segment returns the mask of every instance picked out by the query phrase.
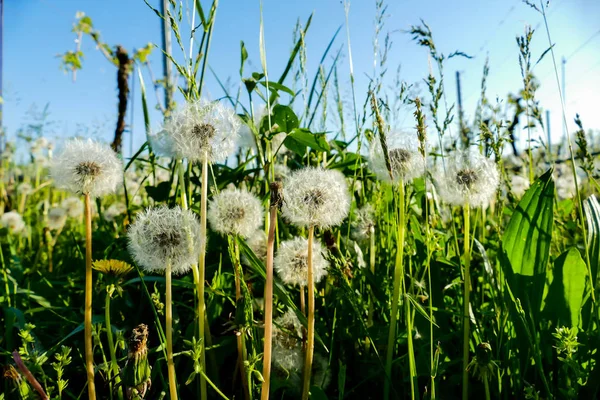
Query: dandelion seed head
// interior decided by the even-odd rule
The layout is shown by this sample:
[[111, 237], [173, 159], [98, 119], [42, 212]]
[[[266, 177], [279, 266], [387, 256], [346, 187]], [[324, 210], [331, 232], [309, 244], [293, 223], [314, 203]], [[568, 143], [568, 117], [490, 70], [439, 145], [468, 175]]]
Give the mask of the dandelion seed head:
[[69, 218], [78, 218], [82, 215], [84, 211], [84, 207], [82, 202], [80, 198], [74, 197], [70, 197], [65, 199], [61, 202], [61, 207], [65, 209]]
[[352, 228], [351, 233], [353, 239], [357, 241], [365, 241], [369, 239], [374, 233], [375, 229], [375, 210], [371, 204], [365, 204], [362, 208], [358, 209], [355, 214], [355, 218], [352, 224]]
[[163, 155], [178, 158], [185, 158], [192, 162], [197, 162], [205, 159], [210, 163], [222, 160], [229, 156], [233, 150], [240, 131], [240, 121], [234, 111], [216, 102], [211, 102], [204, 100], [199, 100], [194, 102], [187, 103], [173, 112], [170, 118], [165, 122], [162, 130], [156, 135], [151, 138], [153, 147]]
[[16, 211], [11, 211], [4, 213], [0, 219], [2, 226], [7, 229], [10, 233], [17, 234], [22, 233], [26, 230], [26, 226], [21, 215]]
[[327, 170], [320, 168], [307, 167], [293, 172], [284, 183], [283, 194], [284, 199], [282, 210], [283, 216], [297, 226], [315, 226], [326, 228], [339, 225], [347, 215], [350, 207], [350, 196], [344, 176], [339, 171]]
[[440, 196], [443, 200], [449, 204], [456, 205], [463, 205], [468, 204], [475, 207], [488, 205], [495, 195], [499, 182], [499, 174], [495, 162], [474, 151], [459, 152], [447, 158], [446, 167], [446, 171], [440, 170], [436, 175], [436, 181]]
[[302, 325], [296, 315], [292, 310], [288, 309], [283, 315], [274, 320], [273, 335], [273, 364], [278, 368], [288, 373], [298, 370], [303, 366], [303, 355], [301, 349]]
[[106, 220], [110, 222], [114, 221], [117, 217], [123, 214], [127, 211], [127, 208], [125, 204], [118, 202], [113, 204], [107, 208], [103, 215]]
[[[322, 389], [326, 389], [331, 381], [331, 372], [328, 364], [328, 360], [319, 353], [314, 354], [311, 377], [312, 382], [311, 385], [316, 386]], [[300, 391], [302, 387], [302, 375], [296, 371], [290, 375], [290, 387], [296, 390]], [[304, 358], [302, 361], [302, 370], [304, 367]]]
[[51, 230], [58, 230], [62, 228], [65, 224], [67, 219], [67, 210], [62, 207], [53, 207], [48, 211], [47, 220], [47, 227]]
[[57, 187], [76, 193], [84, 194], [89, 193], [91, 197], [100, 197], [115, 191], [118, 183], [122, 180], [123, 174], [122, 163], [114, 152], [109, 146], [90, 140], [72, 139], [67, 141], [61, 154], [53, 160], [51, 167], [51, 175]]
[[136, 262], [148, 273], [164, 273], [168, 262], [171, 263], [173, 274], [183, 274], [189, 271], [192, 265], [196, 263], [199, 255], [200, 225], [192, 211], [182, 209], [178, 207], [174, 208], [161, 207], [149, 209], [137, 215], [137, 219], [130, 227], [128, 232], [129, 244], [129, 250]]
[[529, 179], [526, 178], [520, 175], [513, 175], [511, 178], [511, 186], [512, 190], [516, 197], [520, 199], [524, 194], [529, 187], [530, 186]]
[[397, 183], [401, 180], [406, 183], [411, 181], [416, 178], [423, 175], [425, 167], [425, 160], [418, 150], [418, 141], [414, 134], [406, 132], [391, 132], [386, 137], [386, 141], [388, 148], [388, 154], [393, 177], [393, 181], [388, 170], [380, 140], [378, 138], [374, 139], [371, 145], [369, 159], [371, 168], [378, 178], [383, 181]]
[[247, 244], [254, 253], [256, 257], [264, 263], [266, 262], [267, 250], [267, 237], [266, 233], [262, 230], [256, 230], [253, 234], [249, 235], [247, 240]]
[[33, 190], [32, 184], [25, 182], [18, 185], [17, 190], [18, 193], [23, 196], [27, 196], [31, 194], [32, 194]]
[[248, 237], [262, 226], [263, 220], [263, 211], [261, 201], [251, 193], [244, 190], [234, 189], [232, 190], [225, 190], [214, 196], [209, 205], [208, 214], [208, 218], [211, 228], [215, 231], [224, 235], [231, 234], [238, 235], [245, 238]]
[[[284, 283], [291, 285], [306, 286], [308, 282], [307, 278], [308, 268], [308, 240], [304, 238], [299, 237], [282, 242], [274, 259], [274, 268]], [[313, 252], [312, 256], [313, 268], [313, 276], [315, 284], [320, 282], [327, 274], [328, 263], [323, 254], [325, 250], [319, 242], [313, 240]]]

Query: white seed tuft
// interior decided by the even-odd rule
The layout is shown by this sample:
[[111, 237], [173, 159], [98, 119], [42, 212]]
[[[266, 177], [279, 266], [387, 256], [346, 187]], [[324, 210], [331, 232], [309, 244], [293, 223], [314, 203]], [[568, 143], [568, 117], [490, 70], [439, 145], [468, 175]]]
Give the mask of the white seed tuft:
[[5, 213], [4, 213], [0, 219], [0, 221], [3, 227], [8, 229], [10, 233], [17, 234], [21, 233], [25, 230], [26, 226], [21, 215], [16, 211], [10, 211]]
[[69, 190], [74, 193], [90, 194], [93, 198], [100, 197], [115, 191], [118, 183], [122, 181], [123, 173], [123, 166], [116, 153], [108, 146], [91, 140], [72, 139], [67, 141], [61, 154], [53, 160], [51, 168], [51, 175], [57, 187]]
[[483, 156], [477, 152], [458, 152], [447, 158], [445, 171], [441, 170], [436, 174], [436, 181], [440, 196], [442, 200], [449, 204], [463, 206], [468, 204], [475, 207], [488, 205], [495, 195], [499, 182], [499, 174], [496, 165], [494, 161]]
[[308, 167], [293, 172], [284, 183], [283, 195], [284, 199], [282, 210], [283, 216], [296, 226], [314, 226], [325, 228], [339, 225], [347, 215], [350, 207], [350, 197], [346, 181], [342, 173], [338, 171], [319, 168]]
[[84, 210], [84, 206], [80, 198], [74, 197], [70, 197], [65, 199], [61, 202], [61, 206], [66, 210], [68, 217], [73, 218], [79, 218], [83, 214]]
[[[274, 268], [284, 283], [291, 285], [307, 286], [308, 281], [307, 275], [308, 273], [308, 240], [304, 238], [298, 237], [294, 239], [282, 242], [274, 259]], [[319, 242], [313, 241], [313, 271], [314, 283], [318, 282], [327, 275], [328, 262], [324, 257], [325, 250]]]
[[192, 162], [202, 161], [205, 157], [209, 163], [223, 160], [228, 157], [233, 150], [240, 132], [240, 121], [234, 111], [216, 102], [209, 102], [205, 100], [200, 100], [188, 103], [176, 110], [164, 124], [163, 129], [157, 134], [151, 138], [154, 149], [163, 155], [175, 158], [185, 158]]
[[418, 141], [414, 134], [403, 132], [393, 132], [386, 135], [386, 140], [392, 176], [391, 176], [386, 164], [383, 150], [379, 138], [375, 138], [371, 144], [369, 162], [370, 160], [370, 167], [376, 175], [378, 179], [387, 182], [399, 183], [401, 180], [405, 183], [409, 182], [418, 177], [423, 175], [425, 167], [425, 160], [418, 150]]
[[173, 275], [183, 274], [189, 271], [192, 265], [196, 263], [199, 255], [200, 225], [195, 215], [190, 210], [183, 210], [179, 207], [171, 208], [163, 206], [157, 208], [149, 209], [137, 215], [136, 221], [131, 225], [128, 233], [129, 243], [129, 250], [135, 260], [148, 273], [164, 273], [168, 262], [171, 263]]
[[248, 237], [262, 226], [263, 220], [263, 211], [261, 201], [251, 193], [244, 190], [235, 189], [231, 190], [225, 190], [214, 196], [209, 205], [208, 212], [208, 219], [213, 230], [224, 235], [231, 234], [238, 235], [245, 238]]
[[67, 218], [67, 211], [62, 207], [53, 207], [48, 211], [47, 220], [47, 227], [51, 230], [58, 230], [62, 228], [66, 222]]

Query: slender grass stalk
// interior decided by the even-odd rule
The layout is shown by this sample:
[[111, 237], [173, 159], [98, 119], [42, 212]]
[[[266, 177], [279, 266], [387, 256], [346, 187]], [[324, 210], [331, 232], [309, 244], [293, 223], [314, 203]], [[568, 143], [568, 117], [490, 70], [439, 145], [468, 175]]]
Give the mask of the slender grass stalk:
[[170, 396], [171, 400], [175, 400], [178, 398], [177, 393], [177, 383], [175, 373], [175, 369], [173, 357], [173, 339], [172, 316], [172, 281], [171, 283], [172, 267], [170, 259], [167, 263], [165, 276], [166, 286], [165, 312], [166, 318], [166, 334], [167, 356], [168, 375]]
[[400, 300], [403, 276], [403, 260], [404, 248], [405, 226], [405, 192], [404, 183], [401, 179], [398, 185], [398, 213], [397, 236], [397, 249], [395, 263], [393, 287], [392, 306], [388, 339], [385, 369], [386, 375], [384, 387], [384, 399], [389, 399], [393, 357], [395, 348], [397, 321], [398, 317], [398, 304]]
[[486, 376], [483, 380], [484, 384], [486, 400], [491, 400], [491, 397], [489, 385], [489, 378], [487, 377]]
[[[199, 341], [202, 347], [201, 359], [200, 362], [204, 371], [206, 368], [205, 358], [204, 327], [204, 276], [200, 277], [200, 270], [197, 264], [192, 265], [193, 278], [196, 290], [196, 294], [198, 301], [197, 306]], [[184, 167], [183, 160], [180, 159], [178, 167], [181, 206], [183, 210], [188, 210], [188, 204], [184, 173]], [[200, 381], [201, 399], [203, 400], [207, 398], [207, 390], [206, 381], [204, 377], [200, 374]], [[203, 239], [200, 246], [203, 246], [204, 241]], [[201, 215], [205, 215], [204, 211]], [[205, 222], [206, 224], [206, 218], [204, 218]]]
[[464, 297], [463, 301], [464, 305], [463, 318], [463, 358], [462, 379], [463, 385], [462, 396], [463, 400], [468, 400], [468, 373], [467, 369], [469, 364], [469, 349], [470, 327], [470, 288], [471, 284], [470, 279], [470, 211], [470, 206], [467, 202], [463, 208], [464, 214]]
[[[413, 400], [418, 397], [418, 393], [416, 393], [417, 387], [416, 389], [415, 383], [418, 377], [416, 369], [416, 365], [414, 353], [413, 334], [412, 336], [413, 328], [413, 317], [408, 298], [404, 299], [407, 333], [408, 354], [409, 360], [410, 383], [411, 391], [411, 399]], [[408, 292], [404, 286], [404, 279], [402, 283], [405, 295], [405, 296], [409, 296]], [[410, 275], [412, 276], [412, 272]]]
[[315, 289], [314, 285], [313, 266], [313, 250], [314, 226], [310, 226], [308, 230], [308, 257], [307, 264], [308, 294], [307, 338], [304, 369], [303, 378], [303, 383], [302, 400], [308, 400], [309, 398], [314, 348], [315, 313], [314, 294]]
[[92, 298], [93, 288], [92, 265], [92, 232], [91, 209], [91, 201], [89, 193], [84, 194], [84, 209], [86, 244], [85, 273], [85, 293], [84, 316], [85, 355], [86, 359], [86, 367], [88, 386], [88, 396], [90, 400], [96, 400], [94, 377], [93, 348], [92, 339]]
[[273, 323], [272, 319], [273, 309], [273, 261], [274, 251], [275, 229], [277, 218], [277, 212], [280, 201], [279, 191], [282, 186], [276, 182], [271, 183], [271, 196], [269, 220], [269, 228], [267, 240], [266, 277], [264, 300], [265, 308], [265, 325], [264, 340], [263, 363], [263, 380], [261, 392], [261, 400], [269, 400], [269, 395], [271, 368], [272, 334]]
[[[241, 381], [245, 400], [250, 399], [250, 395], [248, 377], [245, 365], [246, 357], [244, 332], [238, 332], [236, 336], [238, 355], [238, 363], [241, 376]], [[238, 237], [233, 237], [234, 255], [234, 260], [232, 260], [234, 267], [234, 272], [236, 296], [236, 308], [240, 306], [240, 300], [242, 297], [241, 288], [242, 282], [242, 278], [241, 274], [242, 270], [240, 261], [239, 252]]]
[[111, 287], [107, 287], [107, 291], [105, 301], [105, 322], [107, 333], [107, 339], [109, 347], [110, 356], [111, 360], [111, 369], [115, 384], [119, 388], [117, 393], [119, 400], [123, 400], [123, 394], [119, 369], [116, 355], [116, 351], [113, 337], [111, 324], [110, 309], [111, 298], [114, 291], [114, 286], [109, 286]]
[[[210, 339], [210, 329], [207, 323], [205, 324], [206, 319], [205, 308], [205, 290], [204, 286], [205, 276], [206, 248], [207, 214], [208, 180], [208, 163], [206, 159], [202, 160], [201, 176], [201, 199], [200, 222], [201, 227], [200, 234], [200, 253], [198, 267], [198, 277], [196, 284], [198, 295], [199, 329], [199, 339], [202, 344], [201, 364], [204, 371], [206, 369], [206, 350], [205, 335]], [[206, 399], [206, 379], [202, 375], [201, 382], [201, 392], [204, 397], [201, 399]]]
[[[369, 244], [369, 262], [371, 274], [375, 277], [375, 268], [376, 256], [375, 249], [376, 251], [375, 231], [373, 228], [370, 233]], [[373, 326], [373, 319], [375, 298], [374, 291], [370, 285], [369, 290], [369, 300], [367, 320], [367, 327]], [[365, 351], [369, 351], [371, 346], [369, 336], [365, 340]]]

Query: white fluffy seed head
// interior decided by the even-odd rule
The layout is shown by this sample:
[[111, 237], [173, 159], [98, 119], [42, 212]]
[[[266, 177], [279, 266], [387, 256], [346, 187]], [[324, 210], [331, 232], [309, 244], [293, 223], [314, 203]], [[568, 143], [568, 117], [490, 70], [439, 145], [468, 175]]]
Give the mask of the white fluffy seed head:
[[189, 271], [192, 265], [196, 263], [199, 255], [200, 242], [200, 225], [195, 215], [190, 210], [183, 210], [179, 207], [171, 208], [163, 206], [157, 208], [149, 209], [137, 215], [137, 219], [130, 227], [128, 232], [129, 250], [135, 260], [147, 273], [164, 273], [169, 261], [174, 275], [183, 274]]
[[357, 241], [363, 241], [367, 240], [374, 234], [375, 228], [375, 211], [372, 205], [367, 203], [362, 207], [356, 211], [354, 220], [352, 224], [352, 231], [351, 229], [352, 238]]
[[302, 325], [294, 312], [288, 309], [283, 315], [274, 320], [273, 335], [273, 364], [278, 368], [288, 373], [300, 369], [303, 364], [303, 360], [301, 348]]
[[245, 238], [248, 237], [262, 226], [263, 220], [263, 211], [261, 201], [251, 193], [244, 190], [234, 189], [232, 190], [225, 190], [214, 196], [209, 205], [207, 217], [213, 230], [224, 235], [231, 234], [238, 235]]
[[66, 222], [67, 218], [67, 211], [62, 207], [53, 207], [48, 211], [47, 220], [47, 227], [51, 230], [58, 230], [62, 228]]
[[[308, 240], [302, 237], [298, 237], [291, 240], [282, 242], [274, 259], [274, 267], [277, 273], [283, 282], [289, 285], [307, 286], [308, 280]], [[313, 240], [313, 252], [312, 256], [313, 266], [313, 277], [315, 283], [321, 281], [327, 274], [328, 263], [324, 256], [325, 250], [319, 242]]]
[[449, 204], [463, 206], [468, 204], [475, 207], [482, 206], [487, 206], [493, 198], [497, 190], [499, 182], [499, 174], [495, 162], [474, 151], [466, 151], [462, 152], [458, 152], [448, 157], [446, 161], [446, 170], [441, 169], [436, 175], [436, 181], [440, 196], [442, 200]]
[[70, 197], [65, 199], [61, 203], [61, 207], [65, 209], [69, 218], [79, 218], [83, 214], [84, 210], [84, 206], [80, 198], [74, 197]]
[[7, 229], [10, 233], [17, 234], [21, 233], [25, 231], [26, 226], [21, 215], [16, 211], [11, 211], [4, 213], [0, 219], [2, 226]]
[[308, 167], [293, 172], [283, 184], [283, 200], [282, 215], [295, 225], [300, 226], [314, 226], [325, 228], [339, 225], [347, 215], [350, 207], [350, 196], [344, 176], [339, 171]]
[[113, 204], [107, 208], [103, 215], [106, 220], [111, 222], [115, 220], [117, 216], [124, 214], [127, 210], [127, 208], [125, 204], [118, 202]]
[[404, 132], [391, 132], [386, 137], [386, 141], [388, 148], [388, 152], [392, 174], [391, 176], [386, 164], [383, 150], [379, 137], [375, 138], [371, 144], [369, 162], [370, 160], [370, 167], [379, 179], [386, 182], [398, 183], [401, 181], [405, 183], [409, 182], [418, 177], [423, 175], [425, 168], [425, 160], [418, 150], [418, 142], [415, 134]]
[[123, 166], [117, 155], [108, 145], [99, 143], [92, 140], [71, 139], [67, 141], [61, 154], [53, 160], [51, 168], [51, 175], [57, 187], [65, 189], [75, 193], [89, 194], [93, 198], [100, 197], [115, 191], [118, 183], [122, 181], [123, 173]]
[[216, 102], [209, 102], [205, 100], [199, 100], [194, 102], [188, 103], [176, 110], [164, 124], [163, 129], [152, 138], [152, 144], [156, 151], [163, 155], [175, 158], [185, 158], [192, 162], [197, 162], [206, 159], [210, 163], [223, 160], [230, 155], [234, 148], [239, 135], [240, 123], [238, 116], [230, 109]]
[[267, 236], [264, 230], [258, 230], [251, 234], [250, 234], [246, 242], [247, 244], [254, 253], [256, 257], [264, 263], [266, 263], [267, 249]]

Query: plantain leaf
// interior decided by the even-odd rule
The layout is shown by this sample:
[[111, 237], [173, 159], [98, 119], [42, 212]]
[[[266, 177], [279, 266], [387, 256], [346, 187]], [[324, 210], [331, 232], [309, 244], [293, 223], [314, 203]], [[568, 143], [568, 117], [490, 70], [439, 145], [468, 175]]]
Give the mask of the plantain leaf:
[[595, 195], [592, 195], [584, 201], [583, 205], [585, 217], [587, 224], [587, 229], [589, 252], [591, 270], [593, 281], [597, 283], [598, 269], [600, 261], [600, 203]]
[[571, 248], [559, 256], [554, 263], [554, 267], [552, 273], [552, 282], [548, 291], [544, 312], [552, 319], [556, 321], [557, 326], [565, 326], [578, 327], [580, 319], [580, 315], [586, 286], [587, 268], [585, 263], [579, 251], [575, 248]]
[[503, 252], [502, 263], [510, 285], [515, 297], [520, 299], [524, 307], [535, 320], [540, 310], [552, 237], [554, 194], [554, 182], [552, 178], [552, 168], [534, 182], [518, 204], [512, 215], [502, 238], [502, 246]]

